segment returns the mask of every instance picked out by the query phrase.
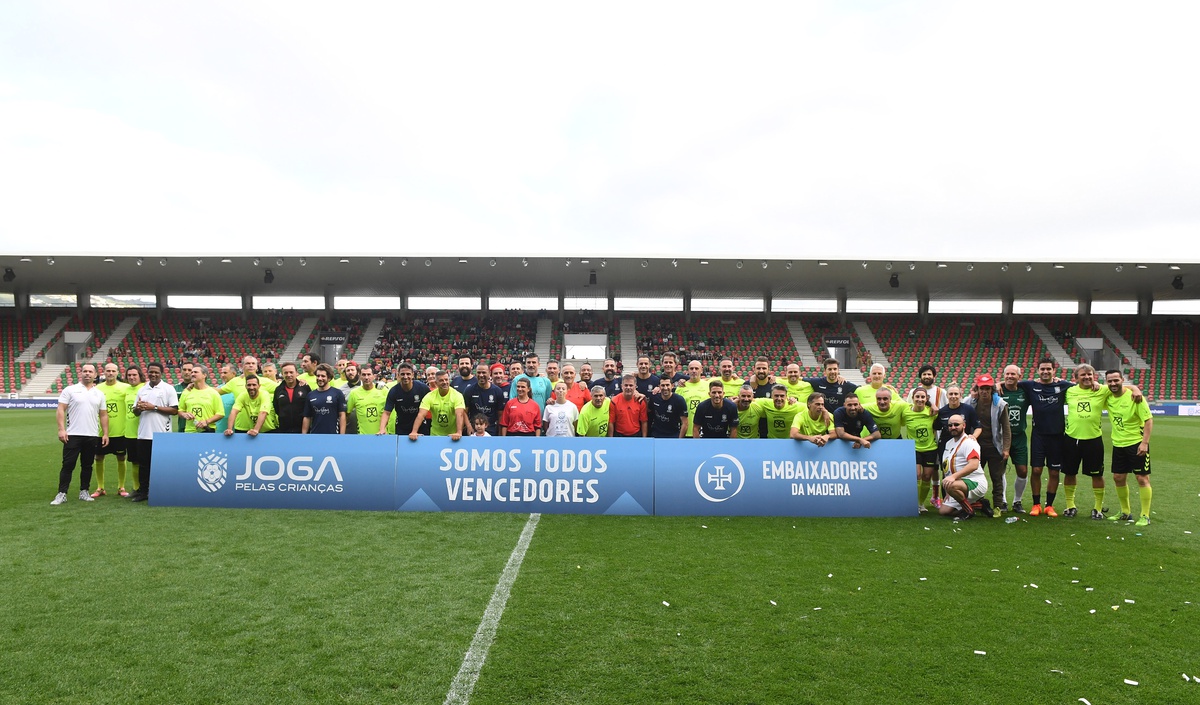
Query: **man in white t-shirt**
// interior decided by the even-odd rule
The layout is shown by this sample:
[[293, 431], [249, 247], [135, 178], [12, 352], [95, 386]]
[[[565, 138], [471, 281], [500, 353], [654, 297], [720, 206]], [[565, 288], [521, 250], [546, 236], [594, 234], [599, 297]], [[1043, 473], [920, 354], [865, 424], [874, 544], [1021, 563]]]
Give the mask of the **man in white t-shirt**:
[[943, 515], [955, 515], [963, 519], [972, 519], [975, 515], [970, 503], [978, 500], [981, 505], [981, 516], [992, 517], [992, 508], [987, 496], [989, 487], [987, 477], [980, 464], [980, 445], [971, 433], [965, 433], [965, 421], [962, 415], [955, 414], [949, 417], [946, 425], [950, 435], [943, 457], [944, 477], [942, 481], [945, 497], [939, 511]]
[[567, 384], [560, 380], [554, 386], [552, 398], [547, 404], [543, 412], [543, 420], [544, 436], [551, 437], [575, 437], [575, 427], [579, 414], [579, 408], [567, 399]]
[[163, 367], [161, 363], [151, 362], [146, 366], [147, 383], [138, 391], [133, 411], [138, 418], [138, 429], [139, 489], [130, 496], [131, 501], [139, 502], [148, 500], [152, 455], [152, 443], [155, 433], [171, 433], [172, 417], [178, 414], [178, 397], [173, 387], [162, 382]]
[[99, 447], [108, 445], [108, 417], [105, 394], [95, 386], [96, 366], [89, 363], [80, 368], [80, 382], [66, 387], [60, 395], [56, 412], [59, 439], [63, 446], [58, 492], [51, 505], [62, 505], [66, 500], [70, 482], [77, 462], [80, 462], [80, 501], [93, 501], [89, 491], [95, 456]]

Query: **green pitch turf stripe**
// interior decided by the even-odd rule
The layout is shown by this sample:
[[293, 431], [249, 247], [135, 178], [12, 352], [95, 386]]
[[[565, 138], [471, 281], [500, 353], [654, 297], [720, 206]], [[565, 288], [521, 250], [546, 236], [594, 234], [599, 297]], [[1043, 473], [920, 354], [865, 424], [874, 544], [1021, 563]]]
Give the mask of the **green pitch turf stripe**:
[[493, 641], [508, 598], [541, 515], [533, 512], [529, 518], [511, 555], [502, 573], [458, 673], [454, 679], [445, 700], [445, 705], [466, 705], [472, 692]]

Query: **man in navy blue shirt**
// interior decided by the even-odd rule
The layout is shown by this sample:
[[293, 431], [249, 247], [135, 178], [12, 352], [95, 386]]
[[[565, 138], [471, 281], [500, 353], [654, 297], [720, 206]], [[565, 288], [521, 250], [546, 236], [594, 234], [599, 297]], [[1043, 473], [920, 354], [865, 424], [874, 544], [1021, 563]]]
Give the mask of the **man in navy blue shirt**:
[[650, 396], [655, 388], [659, 387], [659, 376], [650, 372], [650, 359], [646, 356], [640, 356], [637, 360], [637, 372], [635, 375], [635, 383], [637, 392], [646, 396]]
[[347, 405], [345, 396], [340, 389], [331, 387], [330, 383], [336, 374], [333, 366], [323, 363], [318, 365], [315, 373], [317, 388], [308, 394], [305, 403], [304, 419], [302, 423], [302, 434], [345, 434], [347, 421], [346, 416]]
[[650, 437], [657, 438], [683, 438], [688, 418], [687, 402], [679, 395], [673, 392], [673, 381], [669, 377], [659, 380], [659, 393], [647, 399], [649, 404], [650, 426]]
[[[845, 398], [842, 406], [833, 413], [836, 438], [851, 442], [853, 448], [870, 448], [872, 442], [880, 438], [881, 434], [870, 413], [862, 407], [857, 395], [851, 394]], [[870, 432], [870, 436], [862, 438], [861, 434], [864, 428]]]
[[488, 419], [488, 433], [495, 437], [499, 435], [499, 418], [507, 400], [506, 395], [497, 385], [492, 383], [489, 375], [488, 366], [484, 363], [480, 363], [477, 367], [474, 382], [461, 391], [467, 407], [468, 418], [474, 418], [478, 414], [482, 415]]
[[841, 378], [838, 360], [832, 357], [825, 360], [823, 367], [825, 373], [824, 377], [807, 378], [803, 380], [813, 386], [814, 390], [822, 393], [825, 397], [825, 408], [829, 411], [834, 411], [841, 407], [848, 396], [855, 396], [856, 385]]
[[[430, 390], [426, 384], [415, 380], [415, 370], [412, 364], [403, 361], [397, 368], [397, 383], [388, 390], [383, 414], [381, 415], [379, 435], [385, 435], [391, 414], [396, 412], [395, 432], [399, 435], [408, 435], [420, 411], [420, 403]], [[419, 430], [420, 435], [430, 435], [430, 419], [426, 418]]]
[[[1049, 357], [1038, 360], [1036, 380], [1021, 380], [1016, 385], [1025, 392], [1033, 413], [1033, 424], [1030, 443], [1032, 473], [1031, 488], [1034, 503], [1029, 513], [1030, 517], [1044, 514], [1049, 517], [1056, 517], [1057, 513], [1053, 507], [1064, 459], [1065, 425], [1064, 407], [1066, 400], [1066, 391], [1075, 384], [1055, 378], [1056, 363]], [[1045, 506], [1041, 504], [1041, 477], [1044, 466], [1050, 469], [1048, 481]]]
[[720, 379], [714, 379], [709, 384], [709, 398], [699, 403], [693, 415], [693, 438], [734, 438], [737, 430], [738, 420], [737, 405], [724, 397], [724, 385]]

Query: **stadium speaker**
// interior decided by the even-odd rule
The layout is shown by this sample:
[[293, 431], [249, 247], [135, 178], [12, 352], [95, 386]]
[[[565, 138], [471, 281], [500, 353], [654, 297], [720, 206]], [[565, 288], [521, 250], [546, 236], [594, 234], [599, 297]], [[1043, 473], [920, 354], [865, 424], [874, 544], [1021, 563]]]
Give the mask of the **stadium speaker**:
[[271, 269], [266, 269], [264, 275], [264, 284], [272, 284], [274, 280], [274, 276]]
[[592, 269], [593, 270], [589, 270], [589, 278], [588, 282], [589, 286], [593, 286], [597, 285], [597, 274], [596, 270]]
[[891, 288], [899, 288], [899, 279], [897, 273], [892, 273], [889, 278], [889, 284]]
[[[1182, 290], [1184, 286], [1183, 283], [1182, 276], [1175, 276], [1171, 282], [1171, 286], [1176, 290]], [[6, 272], [5, 280], [9, 281], [8, 277]], [[8, 272], [12, 272], [9, 269]]]
[[3, 281], [7, 283], [15, 280], [16, 276], [14, 270], [10, 267], [5, 268], [3, 276]]

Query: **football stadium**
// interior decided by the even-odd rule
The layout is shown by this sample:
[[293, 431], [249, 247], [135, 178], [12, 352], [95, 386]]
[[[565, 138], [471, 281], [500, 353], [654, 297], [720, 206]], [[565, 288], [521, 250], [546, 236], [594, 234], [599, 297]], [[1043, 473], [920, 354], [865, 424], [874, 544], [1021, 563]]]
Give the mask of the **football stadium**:
[[1196, 248], [1194, 98], [1165, 88], [1198, 61], [1185, 6], [1157, 5], [1136, 16], [1100, 7], [1022, 8], [1008, 16], [925, 3], [777, 4], [738, 14], [726, 8], [613, 8], [600, 20], [558, 6], [445, 10], [366, 4], [355, 13], [253, 3], [105, 12], [55, 3], [12, 11], [28, 31], [0, 49], [0, 184], [0, 441], [6, 477], [0, 495], [1, 701], [17, 703], [528, 703], [1200, 703], [1199, 479], [1189, 458], [1200, 438], [1200, 249]]

